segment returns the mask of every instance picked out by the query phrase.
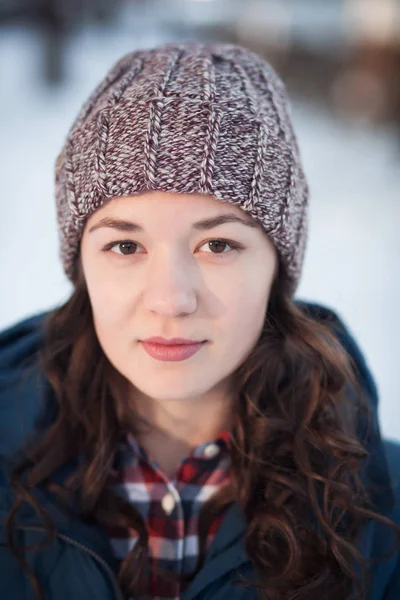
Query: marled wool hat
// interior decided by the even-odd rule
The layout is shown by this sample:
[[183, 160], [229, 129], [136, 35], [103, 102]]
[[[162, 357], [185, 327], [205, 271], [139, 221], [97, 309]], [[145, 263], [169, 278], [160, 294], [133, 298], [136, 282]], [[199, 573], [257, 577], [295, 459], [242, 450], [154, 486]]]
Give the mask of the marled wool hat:
[[80, 243], [86, 219], [98, 208], [113, 197], [131, 195], [147, 190], [208, 194], [219, 200], [237, 205], [250, 214], [264, 229], [276, 247], [293, 294], [300, 278], [307, 236], [308, 189], [291, 120], [289, 102], [285, 86], [271, 66], [254, 53], [234, 44], [167, 43], [151, 49], [131, 52], [117, 62], [85, 103], [70, 130], [56, 166], [56, 196], [61, 258], [66, 275], [74, 282]]

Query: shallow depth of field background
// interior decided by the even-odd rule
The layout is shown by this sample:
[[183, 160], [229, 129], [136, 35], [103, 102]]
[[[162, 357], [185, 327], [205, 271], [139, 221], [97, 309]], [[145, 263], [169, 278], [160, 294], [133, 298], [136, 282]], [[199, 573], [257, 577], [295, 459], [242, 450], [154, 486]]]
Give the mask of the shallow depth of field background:
[[0, 0], [0, 184], [1, 188], [0, 263], [1, 272], [0, 329], [32, 314], [52, 307], [67, 299], [71, 289], [59, 262], [53, 184], [53, 166], [68, 129], [84, 100], [114, 62], [129, 51], [171, 41], [215, 41], [239, 43], [269, 59], [286, 83], [291, 97], [294, 121], [311, 190], [309, 238], [302, 277], [296, 296], [330, 306], [342, 317], [362, 349], [379, 389], [381, 427], [385, 437], [400, 439], [400, 271], [400, 0], [112, 0]]

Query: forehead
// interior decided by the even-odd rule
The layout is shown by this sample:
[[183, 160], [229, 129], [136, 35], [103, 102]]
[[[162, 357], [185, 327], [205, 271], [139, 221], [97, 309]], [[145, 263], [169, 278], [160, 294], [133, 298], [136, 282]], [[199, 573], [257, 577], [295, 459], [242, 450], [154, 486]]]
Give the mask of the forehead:
[[135, 195], [116, 197], [107, 201], [89, 217], [87, 224], [95, 225], [106, 217], [129, 218], [148, 223], [158, 221], [162, 225], [164, 219], [172, 218], [175, 226], [188, 224], [193, 225], [198, 220], [220, 216], [235, 216], [252, 228], [262, 228], [251, 215], [238, 206], [230, 202], [217, 199], [211, 196], [197, 193], [187, 194], [158, 191], [154, 190]]

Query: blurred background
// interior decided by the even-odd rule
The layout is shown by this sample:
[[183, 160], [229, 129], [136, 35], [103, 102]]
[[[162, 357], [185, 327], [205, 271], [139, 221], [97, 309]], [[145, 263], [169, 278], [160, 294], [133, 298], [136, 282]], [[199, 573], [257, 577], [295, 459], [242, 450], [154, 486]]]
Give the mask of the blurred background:
[[376, 381], [380, 396], [380, 420], [384, 437], [400, 440], [399, 344], [400, 323], [400, 0], [0, 0], [0, 178], [1, 184], [0, 267], [1, 271], [0, 328], [66, 300], [71, 290], [59, 260], [53, 185], [54, 163], [68, 129], [85, 99], [112, 64], [126, 52], [170, 41], [217, 41], [238, 43], [259, 53], [274, 66], [289, 88], [294, 121], [311, 191], [309, 238], [302, 277], [296, 296], [330, 306], [342, 317], [359, 344]]

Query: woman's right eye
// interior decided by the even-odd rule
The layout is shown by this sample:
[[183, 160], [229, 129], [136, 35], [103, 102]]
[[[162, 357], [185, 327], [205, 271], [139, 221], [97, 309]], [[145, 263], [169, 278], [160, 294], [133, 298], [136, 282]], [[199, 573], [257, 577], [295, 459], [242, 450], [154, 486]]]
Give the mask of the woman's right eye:
[[115, 249], [113, 248], [118, 248], [122, 251], [118, 252], [115, 252], [116, 254], [125, 255], [135, 254], [136, 253], [131, 251], [133, 246], [134, 247], [138, 246], [138, 244], [134, 242], [130, 241], [124, 241], [120, 242], [117, 242], [108, 247], [108, 249], [113, 251]]

